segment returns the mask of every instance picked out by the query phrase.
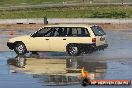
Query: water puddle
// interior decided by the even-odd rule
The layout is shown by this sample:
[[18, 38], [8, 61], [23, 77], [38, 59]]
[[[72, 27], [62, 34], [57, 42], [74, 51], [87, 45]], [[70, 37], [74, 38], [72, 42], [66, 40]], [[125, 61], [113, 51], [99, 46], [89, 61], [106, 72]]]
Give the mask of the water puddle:
[[67, 85], [80, 84], [80, 82], [79, 78], [81, 75], [81, 70], [83, 66], [88, 73], [90, 78], [91, 79], [103, 79], [105, 74], [106, 74], [107, 64], [106, 62], [101, 62], [89, 60], [85, 61], [81, 59], [83, 58], [75, 58], [71, 57], [67, 58], [49, 58], [50, 57], [42, 58], [32, 58], [20, 56], [16, 56], [15, 58], [9, 58], [7, 61], [7, 62], [9, 66], [9, 72], [14, 73], [21, 73], [30, 74], [34, 77], [32, 78], [38, 78], [40, 83], [43, 83], [43, 85]]

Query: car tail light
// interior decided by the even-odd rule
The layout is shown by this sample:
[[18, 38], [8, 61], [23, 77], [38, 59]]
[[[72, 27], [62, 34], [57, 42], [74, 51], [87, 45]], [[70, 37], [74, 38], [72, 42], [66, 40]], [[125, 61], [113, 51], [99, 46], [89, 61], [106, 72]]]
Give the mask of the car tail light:
[[95, 43], [96, 43], [96, 38], [92, 38], [92, 42]]

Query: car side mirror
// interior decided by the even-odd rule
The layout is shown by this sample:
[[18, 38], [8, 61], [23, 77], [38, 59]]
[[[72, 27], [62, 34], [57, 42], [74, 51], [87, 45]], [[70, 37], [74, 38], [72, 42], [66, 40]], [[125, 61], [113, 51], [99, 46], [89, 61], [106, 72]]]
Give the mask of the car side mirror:
[[37, 36], [34, 34], [32, 34], [31, 37], [33, 37], [33, 38]]

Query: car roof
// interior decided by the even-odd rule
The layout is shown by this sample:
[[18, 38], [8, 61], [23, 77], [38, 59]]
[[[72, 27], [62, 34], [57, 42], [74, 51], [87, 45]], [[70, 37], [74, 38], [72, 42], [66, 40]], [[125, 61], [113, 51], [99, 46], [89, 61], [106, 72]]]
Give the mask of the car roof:
[[47, 25], [43, 27], [92, 27], [94, 25], [82, 24], [55, 24], [53, 25]]

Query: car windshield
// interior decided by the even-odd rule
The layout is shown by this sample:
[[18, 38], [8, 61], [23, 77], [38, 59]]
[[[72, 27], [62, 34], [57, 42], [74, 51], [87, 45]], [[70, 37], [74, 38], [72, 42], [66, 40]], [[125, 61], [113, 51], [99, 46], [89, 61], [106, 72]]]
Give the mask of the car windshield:
[[91, 28], [93, 31], [96, 37], [97, 36], [101, 36], [106, 35], [106, 34], [102, 28], [98, 26], [92, 26]]

